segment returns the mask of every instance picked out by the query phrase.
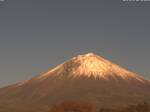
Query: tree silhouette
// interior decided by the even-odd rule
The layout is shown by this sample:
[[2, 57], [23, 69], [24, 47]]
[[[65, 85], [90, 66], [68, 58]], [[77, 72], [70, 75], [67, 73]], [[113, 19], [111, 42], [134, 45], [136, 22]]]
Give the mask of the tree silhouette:
[[131, 105], [125, 108], [117, 108], [113, 109], [105, 108], [100, 109], [99, 112], [150, 112], [150, 104], [146, 102], [143, 102], [145, 103], [141, 103], [136, 105]]
[[[92, 104], [85, 102], [68, 101], [67, 101], [65, 102], [63, 102], [56, 105], [53, 105], [50, 110], [50, 112], [96, 112], [96, 110]], [[101, 112], [150, 112], [150, 104], [146, 102], [141, 103], [136, 105], [131, 105], [125, 108], [117, 108], [113, 109], [107, 108], [102, 108], [98, 111]]]
[[83, 102], [81, 103], [82, 102], [68, 101], [67, 102], [63, 102], [59, 104], [55, 105], [51, 107], [50, 112], [96, 112], [94, 106], [92, 104]]

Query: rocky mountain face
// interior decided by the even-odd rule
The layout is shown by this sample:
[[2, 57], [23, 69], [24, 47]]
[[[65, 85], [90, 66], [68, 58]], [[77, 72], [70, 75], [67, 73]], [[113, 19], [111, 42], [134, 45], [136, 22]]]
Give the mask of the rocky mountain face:
[[52, 69], [46, 73], [33, 78], [27, 81], [8, 86], [0, 89], [0, 112], [10, 112], [8, 111], [15, 112], [47, 112], [51, 105], [56, 104], [60, 102], [67, 101], [79, 101], [89, 102], [97, 108], [106, 107], [115, 107], [126, 106], [131, 104], [135, 104], [144, 101], [150, 101], [150, 81], [145, 79], [138, 75], [134, 73], [130, 72], [115, 64], [103, 58], [92, 53], [90, 53], [83, 55], [79, 55], [63, 63]]

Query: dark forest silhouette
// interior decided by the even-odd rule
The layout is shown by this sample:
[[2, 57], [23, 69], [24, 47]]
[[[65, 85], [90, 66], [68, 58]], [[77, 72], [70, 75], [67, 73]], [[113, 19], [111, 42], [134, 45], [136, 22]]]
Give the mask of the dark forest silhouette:
[[57, 105], [52, 106], [51, 110], [49, 111], [52, 112], [96, 112], [94, 106], [93, 105], [89, 103], [81, 102], [67, 101], [68, 102], [63, 102]]
[[125, 108], [115, 109], [100, 109], [100, 111], [98, 112], [150, 112], [150, 104], [146, 102], [143, 103], [142, 103], [135, 105], [131, 105]]
[[50, 112], [150, 112], [150, 104], [146, 102], [135, 105], [131, 105], [125, 108], [116, 108], [114, 109], [102, 108], [97, 111], [96, 110], [94, 106], [92, 104], [83, 102], [81, 103], [82, 102], [77, 102], [70, 101], [66, 102], [63, 102], [59, 104], [55, 105], [52, 106], [50, 110]]

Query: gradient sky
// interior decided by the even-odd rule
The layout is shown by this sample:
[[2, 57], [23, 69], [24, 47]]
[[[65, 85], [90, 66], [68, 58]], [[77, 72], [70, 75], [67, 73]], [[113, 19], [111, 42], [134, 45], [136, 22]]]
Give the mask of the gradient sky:
[[5, 0], [4, 2], [0, 1], [0, 86], [2, 86], [25, 80], [42, 73], [46, 72], [50, 68], [55, 66], [70, 58], [79, 54], [84, 54], [89, 52], [93, 52], [106, 58], [117, 64], [118, 64], [125, 68], [142, 75], [145, 77], [150, 79], [150, 9], [150, 2], [122, 2], [122, 0], [100, 0], [96, 1], [92, 0], [53, 0]]

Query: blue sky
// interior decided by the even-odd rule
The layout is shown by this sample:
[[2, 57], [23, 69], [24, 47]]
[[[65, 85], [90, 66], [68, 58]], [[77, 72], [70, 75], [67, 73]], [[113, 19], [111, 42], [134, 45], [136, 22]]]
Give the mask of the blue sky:
[[142, 75], [143, 76], [150, 79], [150, 63], [149, 59], [150, 55], [150, 31], [149, 33], [150, 25], [150, 17], [149, 12], [150, 8], [147, 2], [143, 3], [139, 2], [125, 2], [125, 3], [120, 0], [112, 1], [105, 0], [99, 1], [84, 1], [79, 0], [73, 1], [60, 1], [38, 0], [22, 1], [18, 0], [10, 1], [8, 0], [0, 3], [0, 85], [2, 86], [14, 83], [20, 81], [25, 80], [37, 75], [45, 72], [49, 69], [57, 65], [70, 58], [79, 54], [84, 54], [89, 52], [93, 52], [106, 58], [117, 64], [118, 64], [127, 69]]

